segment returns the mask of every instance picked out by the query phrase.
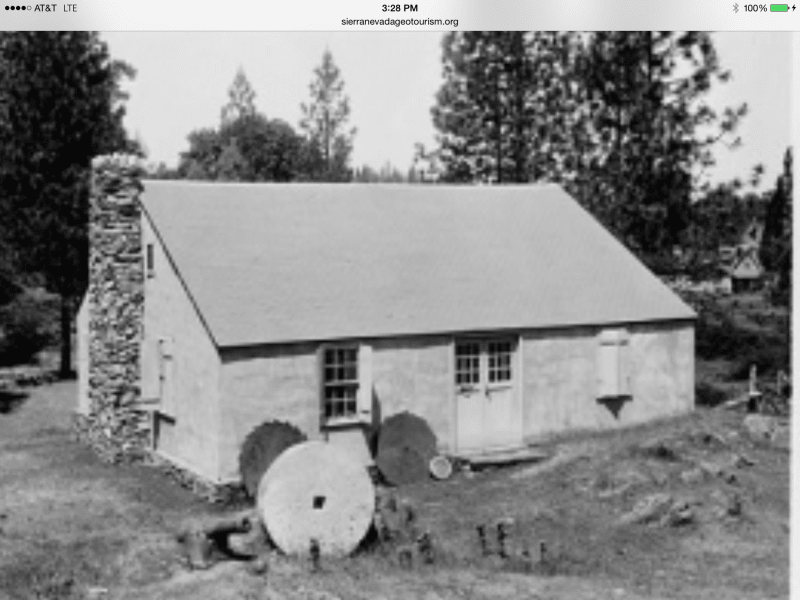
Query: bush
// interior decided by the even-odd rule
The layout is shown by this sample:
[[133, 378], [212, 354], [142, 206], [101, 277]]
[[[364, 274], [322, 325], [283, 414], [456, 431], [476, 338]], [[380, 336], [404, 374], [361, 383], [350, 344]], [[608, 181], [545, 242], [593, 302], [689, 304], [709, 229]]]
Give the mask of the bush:
[[696, 352], [698, 357], [708, 360], [712, 360], [717, 358], [734, 359], [741, 354], [743, 349], [758, 342], [760, 337], [757, 333], [737, 327], [733, 320], [724, 315], [717, 315], [711, 316], [707, 313], [701, 312], [696, 323]]
[[759, 377], [775, 374], [780, 369], [788, 371], [790, 359], [790, 345], [788, 337], [777, 333], [748, 329], [737, 325], [730, 317], [718, 310], [700, 311], [696, 325], [696, 355], [700, 358], [706, 360], [722, 359], [734, 361], [734, 366], [729, 374], [732, 379], [737, 380], [748, 379], [751, 365], [756, 364]]
[[695, 393], [695, 402], [696, 406], [714, 407], [725, 402], [728, 398], [726, 393], [724, 391], [717, 387], [707, 383], [701, 383], [696, 386]]
[[0, 366], [7, 366], [27, 363], [31, 361], [37, 353], [55, 340], [53, 333], [53, 327], [57, 320], [57, 308], [51, 298], [45, 298], [28, 293], [24, 293], [5, 306], [0, 307]]
[[768, 337], [760, 339], [757, 343], [742, 349], [734, 367], [729, 375], [736, 380], [748, 379], [752, 364], [756, 365], [758, 378], [761, 379], [766, 376], [774, 376], [780, 369], [788, 373], [790, 361], [789, 345], [784, 341]]

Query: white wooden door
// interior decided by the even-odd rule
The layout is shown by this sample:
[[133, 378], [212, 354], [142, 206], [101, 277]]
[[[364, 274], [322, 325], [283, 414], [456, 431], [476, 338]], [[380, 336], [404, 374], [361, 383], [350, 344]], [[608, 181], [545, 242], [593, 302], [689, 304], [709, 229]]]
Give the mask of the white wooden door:
[[507, 340], [485, 342], [483, 350], [487, 367], [485, 392], [486, 402], [484, 422], [485, 441], [484, 445], [486, 449], [514, 447], [521, 443], [521, 422], [518, 407], [518, 402], [513, 377], [513, 343]]
[[522, 432], [518, 396], [514, 383], [514, 344], [512, 340], [498, 339], [499, 340], [461, 341], [456, 343], [455, 372], [457, 426], [457, 448], [459, 452], [471, 453], [494, 449], [517, 447], [521, 444]]
[[462, 452], [471, 452], [481, 450], [483, 445], [483, 424], [485, 404], [485, 393], [482, 382], [481, 344], [477, 342], [458, 342], [456, 346], [455, 377], [457, 404], [457, 442], [458, 450]]

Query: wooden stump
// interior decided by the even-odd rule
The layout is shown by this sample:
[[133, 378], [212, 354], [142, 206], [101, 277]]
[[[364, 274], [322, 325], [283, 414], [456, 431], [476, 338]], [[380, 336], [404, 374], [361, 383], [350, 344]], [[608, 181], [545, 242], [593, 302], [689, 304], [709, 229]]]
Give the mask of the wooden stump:
[[346, 450], [321, 441], [311, 441], [292, 446], [277, 458], [261, 480], [258, 492], [258, 508], [271, 539], [286, 554], [308, 556], [311, 543], [314, 539], [322, 556], [343, 556], [354, 551], [368, 531], [375, 511], [375, 492], [367, 471], [359, 461]]

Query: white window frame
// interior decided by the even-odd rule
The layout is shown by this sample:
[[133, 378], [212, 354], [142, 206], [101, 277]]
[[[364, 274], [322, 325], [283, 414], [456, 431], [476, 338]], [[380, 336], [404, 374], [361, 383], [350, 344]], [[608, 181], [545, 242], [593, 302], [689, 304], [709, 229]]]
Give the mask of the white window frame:
[[[320, 411], [322, 428], [334, 428], [338, 426], [348, 426], [356, 424], [371, 423], [372, 417], [372, 348], [369, 344], [344, 342], [327, 344], [320, 347], [319, 355]], [[355, 351], [356, 357], [355, 365], [356, 369], [356, 379], [346, 380], [344, 384], [329, 383], [326, 376], [327, 359], [327, 351], [346, 350]], [[343, 415], [336, 415], [328, 416], [326, 390], [337, 385], [347, 386], [355, 390], [355, 406], [354, 410]]]

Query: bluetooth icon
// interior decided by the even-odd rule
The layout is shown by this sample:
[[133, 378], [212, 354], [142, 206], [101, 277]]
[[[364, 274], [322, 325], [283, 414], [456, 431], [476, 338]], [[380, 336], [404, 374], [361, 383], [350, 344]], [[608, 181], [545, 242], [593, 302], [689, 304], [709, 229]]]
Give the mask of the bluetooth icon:
[[738, 13], [739, 9], [738, 10], [738, 5], [736, 2], [733, 6], [733, 9], [735, 13]]

